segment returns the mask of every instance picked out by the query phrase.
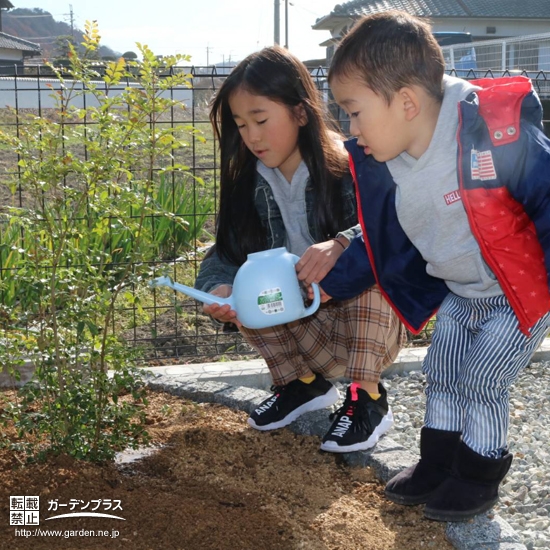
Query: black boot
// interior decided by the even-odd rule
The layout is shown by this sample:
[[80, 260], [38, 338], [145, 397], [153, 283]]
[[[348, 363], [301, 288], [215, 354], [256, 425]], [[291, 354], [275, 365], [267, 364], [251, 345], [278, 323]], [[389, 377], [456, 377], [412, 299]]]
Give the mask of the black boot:
[[487, 458], [474, 452], [462, 442], [458, 449], [452, 475], [444, 482], [429, 500], [424, 511], [425, 517], [440, 521], [465, 521], [479, 514], [491, 509], [498, 500], [498, 487], [508, 471], [512, 461], [512, 456], [507, 450], [500, 459]]
[[406, 469], [395, 476], [386, 484], [385, 494], [388, 499], [398, 504], [411, 505], [426, 503], [442, 482], [449, 477], [457, 448], [460, 442], [461, 433], [434, 429], [425, 427], [421, 429], [420, 446], [421, 460], [415, 465]]

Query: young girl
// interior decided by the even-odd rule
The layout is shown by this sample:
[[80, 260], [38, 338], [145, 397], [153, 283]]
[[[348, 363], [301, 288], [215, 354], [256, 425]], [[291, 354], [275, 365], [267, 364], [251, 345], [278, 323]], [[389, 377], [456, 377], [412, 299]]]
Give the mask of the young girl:
[[[230, 295], [235, 274], [250, 253], [283, 246], [301, 258], [296, 267], [300, 279], [306, 284], [322, 280], [359, 230], [353, 185], [341, 141], [325, 122], [320, 96], [305, 66], [287, 50], [271, 46], [249, 56], [234, 69], [220, 88], [213, 102], [210, 117], [220, 145], [221, 161], [221, 190], [216, 242], [203, 260], [195, 287], [224, 298]], [[354, 381], [348, 389], [344, 405], [331, 416], [333, 422], [320, 447], [330, 452], [346, 452], [371, 448], [393, 423], [385, 390], [379, 380], [381, 370], [394, 361], [403, 343], [404, 329], [377, 289], [373, 288], [351, 300], [323, 305], [314, 315], [294, 322], [260, 330], [244, 328], [229, 305], [204, 305], [204, 311], [220, 322], [236, 324], [247, 342], [256, 348], [268, 365], [273, 381], [273, 394], [253, 411], [248, 421], [254, 429], [269, 430], [288, 425], [303, 413], [327, 407], [339, 399], [338, 390], [325, 379], [344, 375]]]

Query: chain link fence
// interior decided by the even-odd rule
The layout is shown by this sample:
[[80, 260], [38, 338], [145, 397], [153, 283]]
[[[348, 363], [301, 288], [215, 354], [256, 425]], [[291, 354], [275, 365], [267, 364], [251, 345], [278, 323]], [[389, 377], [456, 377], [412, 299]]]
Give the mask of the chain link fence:
[[[231, 69], [211, 67], [177, 68], [191, 75], [192, 87], [173, 89], [165, 92], [181, 103], [181, 109], [175, 109], [161, 123], [174, 127], [183, 123], [192, 125], [199, 133], [190, 137], [184, 151], [173, 161], [187, 165], [189, 176], [185, 181], [194, 198], [180, 215], [192, 225], [203, 228], [192, 239], [185, 250], [174, 248], [174, 254], [151, 263], [152, 276], [162, 271], [181, 283], [192, 286], [205, 252], [213, 242], [219, 193], [218, 152], [208, 117], [208, 103]], [[238, 332], [228, 333], [215, 326], [203, 313], [200, 305], [181, 294], [165, 291], [132, 288], [132, 292], [140, 294], [140, 306], [121, 306], [111, 328], [118, 336], [141, 351], [141, 357], [151, 364], [172, 364], [186, 362], [203, 362], [248, 356], [256, 354], [240, 337]], [[33, 69], [25, 68], [23, 74], [0, 77], [0, 129], [18, 133], [22, 130], [17, 114], [27, 112], [42, 116], [55, 116], [52, 96], [60, 84], [39, 66]], [[0, 212], [7, 203], [25, 208], [25, 194], [9, 183], [17, 180], [20, 160], [15, 153], [4, 148], [0, 152], [0, 183]], [[332, 117], [336, 119], [346, 135], [349, 129], [349, 121], [343, 112], [332, 102], [327, 82], [327, 68], [319, 67], [310, 71]], [[469, 79], [490, 76], [511, 75], [510, 70], [497, 73], [492, 69], [476, 70], [462, 76]], [[411, 345], [424, 345], [429, 342], [432, 329], [431, 322], [420, 335], [410, 338]], [[532, 77], [536, 89], [546, 88], [548, 75], [542, 71]], [[93, 95], [83, 88], [75, 101], [84, 106], [94, 101]], [[0, 253], [0, 281], [13, 275], [12, 268], [5, 264]], [[550, 99], [543, 98], [545, 126], [548, 132], [550, 121]], [[208, 208], [201, 210], [203, 204], [198, 198], [208, 195], [211, 199]], [[5, 237], [8, 222], [4, 221], [0, 227], [0, 236]], [[181, 185], [176, 176], [172, 176], [171, 186]], [[130, 80], [121, 87], [134, 85]], [[6, 244], [0, 241], [0, 252]], [[118, 93], [115, 88], [109, 93]]]

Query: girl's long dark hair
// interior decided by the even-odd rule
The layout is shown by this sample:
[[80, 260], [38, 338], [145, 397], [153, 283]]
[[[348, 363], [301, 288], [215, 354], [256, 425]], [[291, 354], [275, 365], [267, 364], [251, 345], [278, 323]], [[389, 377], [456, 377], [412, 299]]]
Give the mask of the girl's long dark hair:
[[314, 208], [318, 234], [328, 239], [343, 229], [344, 217], [339, 184], [347, 169], [347, 156], [337, 144], [326, 120], [322, 102], [311, 76], [302, 62], [282, 47], [269, 47], [250, 55], [235, 67], [220, 88], [211, 105], [210, 119], [219, 142], [221, 162], [220, 185], [220, 207], [217, 225], [216, 246], [218, 253], [234, 264], [241, 265], [248, 254], [268, 248], [266, 232], [262, 225], [255, 207], [256, 158], [243, 142], [229, 107], [229, 99], [236, 90], [244, 90], [255, 95], [264, 96], [291, 109], [302, 104], [307, 117], [307, 123], [299, 129], [298, 144], [301, 155], [309, 171], [314, 191]]

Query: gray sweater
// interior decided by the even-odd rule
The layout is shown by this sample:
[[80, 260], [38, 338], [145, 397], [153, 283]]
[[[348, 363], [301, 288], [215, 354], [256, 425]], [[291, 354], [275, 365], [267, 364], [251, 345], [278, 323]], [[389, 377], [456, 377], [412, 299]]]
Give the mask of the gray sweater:
[[268, 183], [278, 206], [286, 229], [286, 239], [285, 246], [289, 252], [301, 257], [305, 250], [315, 243], [308, 226], [305, 189], [309, 179], [309, 171], [303, 159], [292, 177], [291, 183], [287, 181], [285, 177], [278, 168], [268, 168], [261, 161], [257, 161], [257, 170]]
[[451, 291], [461, 297], [472, 298], [490, 297], [500, 295], [502, 291], [493, 273], [482, 258], [479, 246], [471, 231], [464, 207], [460, 197], [457, 173], [457, 156], [458, 102], [468, 96], [476, 87], [461, 79], [444, 76], [444, 97], [434, 134], [428, 148], [418, 160], [405, 153], [386, 163], [397, 185], [396, 196], [396, 210], [401, 225], [409, 238], [427, 262], [427, 272], [431, 275], [444, 280]]

